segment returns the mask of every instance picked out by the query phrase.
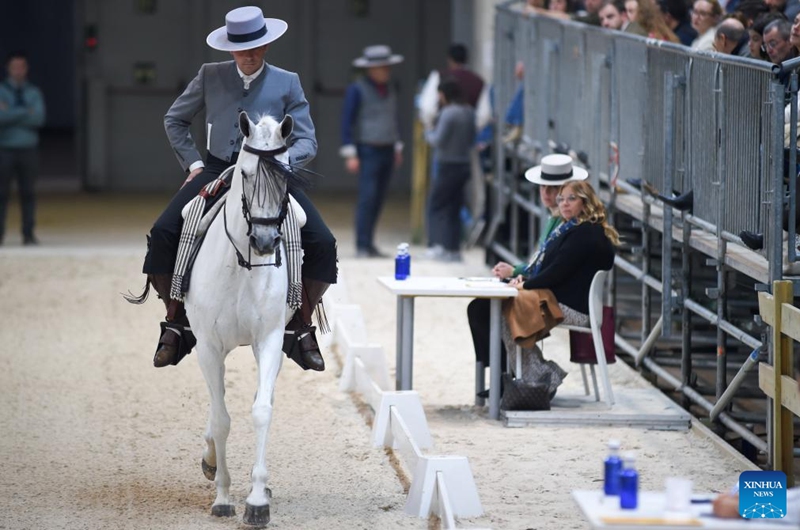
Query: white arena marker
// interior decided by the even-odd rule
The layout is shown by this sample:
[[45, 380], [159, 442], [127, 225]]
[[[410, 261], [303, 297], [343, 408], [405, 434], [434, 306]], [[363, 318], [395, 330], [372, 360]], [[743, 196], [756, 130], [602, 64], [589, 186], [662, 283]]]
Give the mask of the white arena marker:
[[[367, 374], [381, 390], [387, 391], [391, 389], [389, 385], [389, 375], [384, 352], [382, 346], [375, 344], [370, 344], [366, 345], [353, 345], [347, 348], [344, 364], [339, 386], [339, 390], [344, 392], [357, 390], [357, 383], [356, 370], [361, 369], [366, 370]], [[355, 361], [356, 357], [363, 363], [359, 366]]]
[[375, 418], [373, 423], [372, 440], [373, 447], [394, 446], [391, 425], [391, 407], [395, 407], [397, 413], [401, 415], [409, 431], [410, 436], [420, 449], [432, 448], [433, 443], [419, 395], [416, 391], [397, 391], [393, 392], [384, 392], [381, 397], [381, 402], [375, 413]]
[[[409, 514], [426, 519], [434, 510], [439, 514], [448, 512], [454, 517], [476, 517], [483, 514], [482, 508], [472, 473], [467, 458], [459, 456], [423, 456], [418, 461], [413, 477], [404, 511]], [[449, 500], [450, 507], [443, 510], [441, 505], [442, 499], [437, 484], [437, 477], [445, 484], [446, 488], [445, 498]]]

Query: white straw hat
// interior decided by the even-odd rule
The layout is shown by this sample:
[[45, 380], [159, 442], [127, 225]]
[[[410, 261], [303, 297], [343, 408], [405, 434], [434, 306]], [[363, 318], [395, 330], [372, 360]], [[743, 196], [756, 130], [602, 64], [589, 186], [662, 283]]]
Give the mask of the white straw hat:
[[373, 45], [365, 48], [362, 56], [354, 60], [352, 64], [356, 67], [361, 68], [365, 68], [398, 64], [404, 61], [403, 55], [392, 54], [391, 47], [384, 45]]
[[584, 180], [588, 177], [588, 173], [585, 169], [575, 166], [571, 157], [563, 154], [551, 154], [542, 158], [541, 164], [529, 169], [524, 173], [527, 180], [536, 184], [550, 186], [558, 186], [570, 181], [577, 181]]

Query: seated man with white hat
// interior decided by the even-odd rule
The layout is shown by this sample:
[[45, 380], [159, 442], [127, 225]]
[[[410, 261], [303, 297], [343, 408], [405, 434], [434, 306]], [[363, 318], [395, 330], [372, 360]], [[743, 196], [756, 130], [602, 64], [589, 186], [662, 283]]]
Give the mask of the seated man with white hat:
[[[288, 24], [283, 20], [264, 17], [261, 8], [251, 6], [233, 9], [226, 16], [225, 26], [211, 32], [205, 41], [211, 48], [232, 53], [233, 60], [202, 65], [198, 74], [171, 106], [164, 119], [167, 136], [181, 166], [189, 175], [151, 230], [143, 271], [167, 306], [167, 319], [171, 329], [189, 325], [183, 305], [169, 296], [182, 222], [181, 210], [207, 184], [218, 177], [222, 171], [236, 162], [242, 143], [238, 117], [243, 110], [252, 115], [269, 115], [279, 120], [288, 114], [294, 119], [294, 128], [288, 142], [289, 164], [300, 168], [315, 157], [317, 149], [314, 125], [310, 116], [309, 107], [297, 74], [266, 63], [264, 58], [270, 44], [287, 32]], [[324, 370], [324, 361], [319, 350], [311, 323], [312, 313], [330, 284], [337, 280], [336, 241], [317, 210], [302, 190], [293, 188], [289, 191], [306, 213], [307, 221], [301, 231], [304, 256], [302, 267], [303, 293], [302, 305], [287, 326], [283, 351], [305, 369]], [[166, 329], [153, 360], [156, 368], [180, 361], [177, 332]], [[204, 112], [207, 156], [204, 161], [190, 132], [190, 126], [194, 118]]]

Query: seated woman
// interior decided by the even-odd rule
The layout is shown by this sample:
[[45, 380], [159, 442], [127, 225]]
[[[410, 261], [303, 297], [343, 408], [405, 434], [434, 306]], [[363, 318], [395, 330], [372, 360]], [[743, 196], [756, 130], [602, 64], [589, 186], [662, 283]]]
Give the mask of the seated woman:
[[[563, 324], [583, 326], [588, 325], [588, 293], [595, 274], [601, 270], [609, 270], [613, 265], [615, 251], [614, 247], [619, 244], [619, 237], [615, 229], [608, 224], [604, 207], [590, 184], [585, 181], [569, 181], [561, 187], [557, 200], [563, 223], [550, 234], [534, 260], [522, 274], [512, 279], [509, 284], [520, 289], [549, 289], [555, 297], [564, 315]], [[546, 361], [538, 347], [521, 349], [522, 359], [522, 372], [518, 377], [531, 384], [546, 384], [552, 396], [567, 374], [554, 361]], [[515, 344], [505, 321], [503, 327], [503, 341], [514, 365]], [[488, 319], [481, 324], [471, 321], [470, 325], [488, 326]], [[480, 361], [485, 354], [478, 351], [476, 343], [476, 355]]]

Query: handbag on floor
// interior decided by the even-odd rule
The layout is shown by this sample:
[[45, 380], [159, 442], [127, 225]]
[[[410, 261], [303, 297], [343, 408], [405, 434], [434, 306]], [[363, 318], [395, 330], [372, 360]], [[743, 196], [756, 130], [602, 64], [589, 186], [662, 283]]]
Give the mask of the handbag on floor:
[[[570, 362], [580, 364], [597, 364], [597, 359], [592, 334], [569, 330], [570, 340]], [[615, 363], [615, 348], [614, 335], [615, 331], [614, 314], [614, 308], [609, 306], [603, 306], [603, 322], [601, 327], [601, 331], [607, 364], [611, 364]]]
[[520, 379], [515, 379], [513, 375], [509, 373], [502, 374], [503, 382], [503, 392], [500, 407], [502, 410], [513, 411], [527, 411], [550, 410], [550, 399], [548, 386], [541, 384], [530, 384]]

